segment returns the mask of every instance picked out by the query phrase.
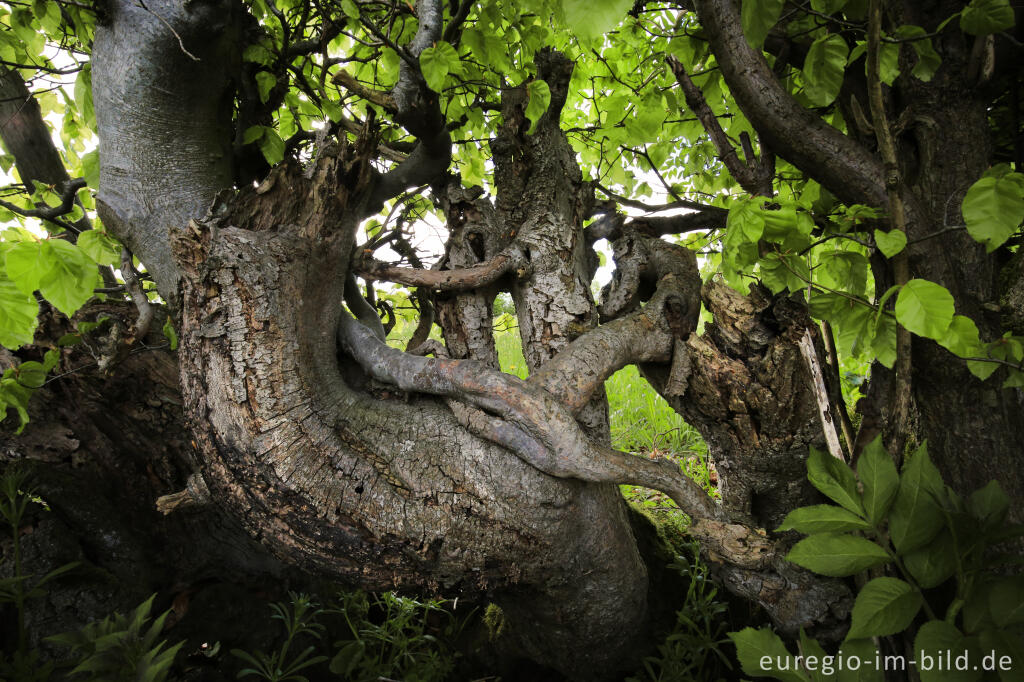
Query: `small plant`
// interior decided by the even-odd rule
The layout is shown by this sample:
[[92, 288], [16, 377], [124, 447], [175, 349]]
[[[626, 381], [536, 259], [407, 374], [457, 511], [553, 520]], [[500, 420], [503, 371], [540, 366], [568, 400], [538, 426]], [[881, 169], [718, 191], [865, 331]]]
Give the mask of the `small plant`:
[[168, 648], [166, 640], [159, 640], [169, 611], [163, 613], [148, 625], [155, 594], [126, 616], [116, 613], [99, 622], [91, 623], [78, 631], [46, 638], [51, 642], [70, 647], [75, 655], [78, 663], [69, 675], [86, 675], [91, 682], [164, 682], [176, 655], [184, 641]]
[[319, 640], [324, 629], [323, 625], [317, 622], [318, 617], [325, 612], [308, 595], [290, 593], [290, 604], [281, 602], [271, 604], [272, 618], [282, 621], [285, 629], [285, 639], [279, 648], [270, 654], [258, 650], [254, 655], [239, 649], [234, 649], [230, 652], [250, 665], [238, 673], [238, 678], [254, 675], [269, 682], [308, 682], [308, 678], [298, 673], [327, 660], [326, 656], [313, 656], [316, 650], [315, 644], [308, 646], [295, 656], [290, 658], [292, 647], [303, 635]]
[[0, 655], [0, 675], [7, 675], [16, 680], [47, 680], [53, 669], [53, 664], [43, 664], [40, 660], [39, 651], [27, 649], [28, 634], [25, 624], [25, 605], [28, 600], [44, 596], [46, 585], [52, 580], [76, 567], [78, 562], [65, 564], [37, 579], [32, 575], [23, 572], [21, 545], [21, 527], [30, 505], [38, 500], [28, 479], [28, 474], [21, 468], [11, 466], [0, 477], [0, 514], [7, 523], [12, 540], [12, 548], [9, 556], [4, 557], [5, 562], [10, 560], [12, 567], [11, 577], [0, 579], [0, 604], [8, 603], [14, 605], [17, 639], [10, 661]]
[[330, 671], [351, 682], [375, 682], [380, 679], [400, 679], [406, 682], [439, 682], [448, 678], [454, 668], [454, 659], [445, 642], [428, 632], [429, 621], [434, 618], [448, 621], [442, 632], [446, 640], [454, 639], [466, 621], [458, 621], [444, 608], [445, 600], [420, 601], [385, 592], [371, 600], [363, 592], [341, 593], [335, 612], [344, 618], [350, 636], [336, 643], [337, 651], [330, 664]]
[[658, 655], [646, 657], [643, 662], [643, 672], [638, 676], [629, 678], [628, 682], [674, 682], [684, 680], [720, 680], [732, 667], [728, 656], [721, 647], [729, 640], [725, 637], [727, 605], [718, 599], [718, 590], [711, 578], [708, 567], [699, 560], [698, 548], [693, 546], [694, 560], [689, 562], [684, 556], [677, 556], [671, 567], [688, 579], [688, 588], [683, 608], [678, 611], [674, 628], [657, 648]]
[[[813, 449], [808, 460], [808, 478], [815, 487], [838, 504], [798, 508], [788, 515], [778, 530], [795, 530], [808, 536], [793, 546], [786, 559], [817, 573], [838, 578], [870, 572], [854, 603], [849, 631], [839, 653], [829, 654], [813, 639], [801, 633], [799, 657], [789, 652], [780, 638], [768, 628], [729, 633], [737, 647], [740, 662], [746, 675], [793, 681], [829, 679], [843, 667], [859, 666], [858, 680], [883, 680], [886, 670], [916, 670], [921, 681], [1001, 679], [1018, 680], [1024, 660], [1024, 578], [1007, 573], [1017, 561], [993, 555], [992, 548], [1024, 534], [1022, 526], [1006, 523], [1009, 499], [995, 480], [965, 499], [946, 486], [922, 444], [905, 463], [901, 474], [878, 438], [861, 455], [855, 472], [841, 461]], [[879, 638], [893, 638], [883, 653], [878, 646]]]

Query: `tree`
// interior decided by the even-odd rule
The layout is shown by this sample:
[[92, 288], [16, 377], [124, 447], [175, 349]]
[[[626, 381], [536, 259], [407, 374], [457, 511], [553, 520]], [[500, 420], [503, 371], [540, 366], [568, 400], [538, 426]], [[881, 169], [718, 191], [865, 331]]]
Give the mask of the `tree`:
[[[879, 432], [895, 452], [924, 437], [944, 475], [966, 491], [999, 477], [1014, 500], [1024, 491], [1021, 469], [1021, 262], [1016, 245], [1024, 207], [1018, 94], [1020, 33], [1008, 2], [810, 2], [700, 0], [694, 3], [376, 2], [107, 0], [91, 12], [78, 5], [40, 2], [5, 15], [3, 99], [17, 104], [1, 135], [32, 198], [2, 204], [14, 214], [45, 220], [51, 239], [7, 233], [2, 342], [13, 348], [33, 340], [37, 290], [56, 310], [73, 315], [98, 287], [134, 301], [138, 319], [112, 329], [98, 363], [114, 372], [162, 315], [181, 339], [176, 353], [187, 438], [170, 458], [197, 464], [187, 488], [160, 504], [205, 503], [234, 521], [287, 564], [361, 585], [488, 594], [502, 605], [519, 652], [574, 677], [593, 679], [630, 660], [649, 616], [648, 571], [617, 484], [632, 483], [666, 491], [692, 519], [691, 530], [727, 588], [764, 606], [778, 629], [841, 636], [851, 599], [845, 584], [801, 571], [782, 559], [791, 538], [770, 533], [789, 510], [816, 498], [804, 474], [809, 445], [853, 457]], [[611, 450], [603, 382], [627, 364], [639, 364], [647, 380], [706, 438], [722, 478], [722, 504], [715, 503], [676, 466]], [[65, 96], [63, 160], [97, 192], [95, 204], [63, 167], [24, 80], [78, 61], [75, 97]], [[503, 290], [513, 297], [530, 378], [522, 382], [499, 371], [491, 328], [493, 300]], [[374, 281], [411, 286], [420, 325], [405, 353], [387, 346]], [[75, 351], [38, 357], [49, 321], [4, 380], [6, 404], [22, 408], [45, 372]], [[874, 360], [856, 434], [838, 392], [839, 358], [855, 355]], [[449, 231], [443, 258], [427, 268], [409, 241], [410, 225], [433, 211]], [[617, 269], [596, 303], [591, 290], [600, 239], [610, 241]], [[47, 59], [39, 27], [73, 57]], [[656, 179], [671, 201], [656, 208], [643, 203]], [[21, 456], [39, 456], [31, 438], [10, 445]], [[99, 139], [98, 157], [80, 144], [91, 128]], [[697, 251], [705, 269], [725, 275], [701, 282]], [[446, 343], [427, 340], [435, 320]], [[42, 167], [19, 140], [49, 159]], [[120, 265], [123, 286], [103, 266]], [[382, 261], [387, 245], [402, 261]], [[711, 319], [698, 335], [702, 306]]]

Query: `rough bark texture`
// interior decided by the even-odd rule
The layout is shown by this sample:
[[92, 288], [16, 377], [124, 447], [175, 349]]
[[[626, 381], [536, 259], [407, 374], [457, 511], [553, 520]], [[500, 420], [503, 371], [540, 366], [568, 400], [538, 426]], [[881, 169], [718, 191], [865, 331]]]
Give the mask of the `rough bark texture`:
[[[694, 220], [640, 221], [611, 231], [619, 269], [598, 313], [589, 288], [595, 262], [582, 223], [590, 200], [559, 120], [573, 64], [553, 51], [536, 55], [538, 72], [551, 88], [551, 107], [530, 133], [524, 87], [502, 92], [502, 126], [493, 142], [497, 203], [445, 185], [452, 145], [436, 97], [405, 59], [395, 88], [378, 102], [419, 140], [408, 157], [384, 175], [370, 165], [379, 143], [368, 124], [357, 140], [319, 145], [306, 168], [286, 161], [257, 187], [216, 194], [231, 185], [229, 81], [239, 47], [235, 6], [132, 2], [111, 3], [97, 37], [93, 66], [101, 144], [102, 216], [144, 262], [181, 316], [180, 372], [185, 416], [202, 475], [218, 508], [287, 563], [369, 588], [403, 588], [489, 596], [506, 609], [509, 648], [579, 679], [610, 677], [635, 654], [649, 614], [647, 569], [615, 482], [639, 483], [667, 491], [694, 517], [693, 532], [731, 590], [764, 605], [779, 627], [791, 633], [802, 627], [835, 639], [851, 604], [847, 587], [792, 568], [781, 559], [788, 540], [766, 535], [792, 507], [816, 500], [803, 471], [808, 445], [821, 445], [816, 403], [797, 344], [810, 324], [799, 304], [755, 290], [746, 298], [714, 282], [701, 288], [693, 253], [655, 237]], [[370, 276], [407, 276], [426, 287], [453, 290], [434, 297], [451, 360], [412, 358], [379, 348], [383, 327], [354, 284], [350, 265], [356, 225], [405, 188], [431, 182], [452, 230], [448, 253], [438, 270], [410, 275], [369, 267]], [[879, 205], [885, 197], [876, 156], [791, 101], [737, 30], [736, 8], [727, 0], [702, 0], [697, 6], [730, 87], [771, 151], [800, 166], [845, 199]], [[722, 480], [723, 511], [675, 468], [609, 449], [608, 416], [601, 386], [611, 371], [637, 361], [655, 386], [707, 439]], [[523, 382], [483, 371], [498, 365], [490, 325], [494, 295], [506, 287], [512, 291], [531, 379]], [[908, 197], [913, 220], [935, 209], [964, 176], [920, 173], [921, 198]], [[409, 47], [413, 58], [440, 36], [440, 2], [417, 3], [419, 30]], [[986, 427], [1003, 440], [1010, 408], [972, 417], [962, 437]], [[953, 287], [969, 274], [919, 260], [921, 272]], [[695, 335], [700, 296], [716, 319], [704, 335]], [[697, 222], [720, 227], [724, 214], [710, 208]], [[948, 406], [932, 413], [924, 400], [925, 422], [951, 418]], [[987, 388], [972, 400], [1009, 400]], [[943, 365], [921, 349], [928, 373]], [[341, 301], [373, 331], [348, 318]]]
[[[221, 640], [225, 646], [259, 646], [271, 632], [260, 625], [267, 615], [257, 592], [271, 593], [299, 575], [269, 555], [244, 533], [235, 520], [212, 509], [162, 516], [153, 506], [158, 497], [181, 489], [197, 464], [182, 414], [177, 361], [159, 331], [146, 340], [152, 349], [129, 354], [108, 374], [97, 370], [98, 361], [116, 349], [126, 329], [132, 325], [135, 311], [129, 304], [97, 304], [80, 311], [75, 319], [93, 321], [102, 315], [110, 319], [75, 346], [63, 348], [58, 374], [29, 403], [31, 422], [19, 436], [8, 422], [0, 435], [0, 469], [15, 465], [29, 468], [31, 482], [51, 511], [34, 516], [21, 530], [24, 567], [38, 576], [71, 560], [82, 565], [49, 586], [43, 599], [29, 601], [28, 630], [37, 639], [78, 628], [115, 610], [128, 611], [156, 592], [160, 594], [156, 608], [162, 610], [174, 605], [168, 636], [175, 639], [189, 638], [188, 652], [204, 641]], [[21, 349], [17, 358], [5, 352], [2, 365], [37, 358], [72, 328], [66, 319], [47, 313], [37, 335], [37, 346]], [[31, 642], [59, 656], [67, 652], [41, 641]], [[205, 608], [224, 611], [224, 621], [213, 619]], [[4, 561], [5, 577], [13, 567]], [[5, 558], [9, 538], [3, 537]]]
[[[899, 168], [906, 181], [899, 194], [906, 216], [910, 276], [929, 279], [945, 286], [955, 296], [957, 313], [967, 315], [977, 322], [984, 342], [1000, 337], [1004, 323], [995, 304], [999, 297], [998, 273], [1003, 255], [989, 254], [962, 230], [944, 230], [961, 224], [959, 208], [965, 191], [980, 175], [990, 160], [983, 70], [971, 67], [974, 38], [958, 31], [948, 31], [934, 39], [943, 64], [928, 84], [905, 73], [895, 82], [886, 105], [895, 108], [895, 118], [905, 123], [898, 145]], [[757, 131], [773, 150], [848, 203], [862, 203], [886, 209], [886, 172], [876, 152], [828, 125], [785, 93], [761, 53], [750, 48], [740, 30], [739, 9], [735, 0], [699, 0], [695, 7], [730, 90]], [[914, 338], [912, 385], [922, 433], [928, 439], [933, 460], [958, 492], [969, 493], [994, 477], [1003, 482], [1012, 500], [1024, 496], [1024, 460], [1017, 456], [1024, 444], [1021, 392], [1000, 387], [999, 373], [984, 384], [968, 373], [965, 363], [930, 341]], [[943, 18], [963, 9], [960, 3], [939, 1], [922, 3], [900, 3], [893, 8], [894, 24], [918, 24], [931, 32]], [[911, 429], [913, 424], [889, 424], [887, 429]], [[1018, 504], [1011, 513], [1018, 521], [1024, 512]]]
[[[460, 183], [449, 181], [440, 202], [448, 219], [449, 236], [442, 266], [447, 269], [467, 268], [498, 257], [513, 237], [497, 218], [493, 207], [487, 199], [477, 196], [478, 192], [463, 189]], [[476, 290], [452, 293], [438, 293], [434, 298], [440, 324], [447, 349], [451, 357], [478, 360], [493, 368], [499, 367], [492, 326], [493, 316], [493, 302], [498, 288], [492, 285]]]

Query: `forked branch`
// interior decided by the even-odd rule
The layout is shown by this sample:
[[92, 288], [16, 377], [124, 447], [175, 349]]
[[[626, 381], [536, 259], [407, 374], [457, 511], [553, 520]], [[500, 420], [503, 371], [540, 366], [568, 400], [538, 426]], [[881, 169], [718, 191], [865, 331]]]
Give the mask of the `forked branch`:
[[369, 330], [350, 316], [342, 315], [338, 332], [340, 345], [375, 379], [395, 385], [403, 390], [442, 396], [464, 402], [476, 410], [469, 411], [456, 408], [456, 414], [478, 435], [506, 447], [526, 463], [551, 476], [597, 482], [627, 483], [656, 489], [669, 494], [685, 512], [696, 518], [724, 520], [723, 512], [706, 493], [674, 464], [666, 460], [656, 461], [630, 455], [591, 443], [566, 407], [544, 391], [513, 376], [488, 368], [477, 362], [419, 357], [403, 353], [384, 344]]

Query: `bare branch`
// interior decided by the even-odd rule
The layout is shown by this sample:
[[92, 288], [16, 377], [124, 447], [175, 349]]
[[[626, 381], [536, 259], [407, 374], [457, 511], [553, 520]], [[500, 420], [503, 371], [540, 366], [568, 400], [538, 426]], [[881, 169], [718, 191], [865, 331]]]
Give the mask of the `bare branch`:
[[121, 258], [121, 272], [127, 289], [138, 312], [138, 316], [133, 336], [134, 340], [140, 340], [144, 339], [150, 328], [154, 315], [153, 307], [141, 285], [140, 277], [132, 262], [132, 255], [128, 250], [123, 248]]
[[707, 103], [700, 88], [694, 83], [681, 62], [670, 54], [666, 59], [683, 91], [687, 104], [701, 122], [717, 151], [719, 158], [743, 189], [752, 195], [771, 196], [775, 165], [773, 155], [763, 146], [760, 158], [755, 158], [747, 137], [744, 149], [746, 161], [741, 160], [715, 114]]
[[507, 273], [526, 267], [526, 261], [521, 249], [517, 246], [512, 246], [488, 261], [476, 266], [451, 270], [435, 270], [397, 267], [372, 258], [362, 258], [354, 264], [355, 273], [365, 278], [393, 282], [416, 287], [424, 287], [440, 291], [463, 291], [488, 285]]

